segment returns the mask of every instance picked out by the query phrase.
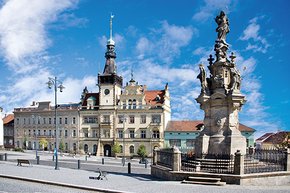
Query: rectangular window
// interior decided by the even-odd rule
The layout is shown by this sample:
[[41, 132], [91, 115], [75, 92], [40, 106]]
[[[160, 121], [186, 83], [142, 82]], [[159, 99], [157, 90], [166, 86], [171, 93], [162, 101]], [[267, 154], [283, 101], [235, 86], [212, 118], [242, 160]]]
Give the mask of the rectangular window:
[[56, 118], [54, 118], [54, 124], [56, 124]]
[[59, 124], [62, 124], [62, 118], [60, 116], [59, 120]]
[[86, 123], [98, 123], [97, 118], [95, 117], [84, 117], [84, 118], [83, 122]]
[[65, 130], [65, 137], [68, 137], [68, 130]]
[[72, 124], [76, 124], [76, 119], [77, 118], [73, 117]]
[[19, 118], [17, 118], [16, 121], [17, 124], [19, 124]]
[[126, 109], [126, 101], [123, 101], [123, 109]]
[[73, 130], [73, 137], [76, 137], [76, 130]]
[[52, 121], [50, 117], [49, 120], [49, 124], [52, 124]]
[[63, 136], [62, 135], [62, 130], [59, 130], [59, 137]]
[[144, 138], [142, 139], [146, 138], [146, 130], [141, 130], [141, 138]]
[[83, 131], [84, 137], [88, 138], [88, 129], [83, 129]]
[[39, 116], [37, 120], [39, 121], [37, 121], [38, 123], [36, 124], [40, 124], [40, 118]]
[[121, 129], [119, 130], [118, 131], [118, 138], [123, 138], [123, 130]]
[[140, 123], [143, 124], [147, 123], [146, 122], [146, 115], [141, 115], [140, 119]]
[[103, 118], [103, 122], [106, 123], [110, 123], [110, 116], [108, 115], [104, 115]]
[[97, 130], [93, 129], [95, 130], [92, 130], [92, 137], [97, 138]]
[[68, 118], [65, 118], [65, 124], [68, 124]]
[[186, 142], [186, 146], [189, 147], [194, 147], [195, 145], [195, 140], [193, 139], [187, 139]]
[[176, 146], [180, 147], [181, 145], [181, 140], [179, 139], [169, 139], [169, 142], [170, 146]]
[[36, 136], [36, 130], [33, 130], [33, 135]]
[[31, 130], [29, 130], [28, 133], [29, 136], [31, 136]]
[[135, 132], [132, 128], [130, 131], [129, 129], [130, 138], [135, 138]]
[[43, 124], [46, 124], [46, 118], [43, 118]]
[[161, 115], [152, 115], [152, 123], [161, 123]]
[[52, 136], [52, 133], [50, 129], [49, 132], [49, 136]]
[[26, 119], [25, 118], [23, 120], [25, 126], [26, 122]]
[[41, 131], [39, 129], [38, 131], [38, 136], [42, 135], [41, 134]]
[[44, 132], [44, 136], [48, 135], [47, 134], [45, 129]]
[[124, 122], [124, 115], [118, 115], [118, 123], [121, 124]]
[[129, 118], [129, 122], [130, 124], [134, 124], [135, 122], [135, 116], [134, 115], [130, 115]]
[[160, 138], [160, 134], [159, 131], [155, 131], [157, 130], [153, 131], [152, 138]]

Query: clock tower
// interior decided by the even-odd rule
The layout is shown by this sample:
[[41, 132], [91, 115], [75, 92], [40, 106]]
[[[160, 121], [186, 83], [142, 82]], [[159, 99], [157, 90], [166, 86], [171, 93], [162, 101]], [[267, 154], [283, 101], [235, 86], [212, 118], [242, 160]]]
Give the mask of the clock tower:
[[117, 70], [115, 62], [116, 55], [115, 50], [115, 42], [113, 41], [112, 34], [112, 21], [114, 16], [112, 15], [111, 14], [110, 21], [110, 37], [108, 41], [107, 42], [107, 50], [105, 54], [105, 56], [106, 60], [104, 69], [103, 74], [98, 74], [99, 97], [99, 101], [100, 109], [114, 109], [116, 106], [118, 101], [118, 97], [121, 93], [122, 85], [123, 80], [122, 77], [117, 75]]

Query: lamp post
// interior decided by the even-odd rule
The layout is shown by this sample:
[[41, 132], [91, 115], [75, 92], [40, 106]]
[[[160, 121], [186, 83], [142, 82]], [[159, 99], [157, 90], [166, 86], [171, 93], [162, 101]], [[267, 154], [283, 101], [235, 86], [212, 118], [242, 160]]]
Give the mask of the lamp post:
[[126, 119], [127, 118], [123, 117], [123, 154], [122, 161], [124, 167], [125, 165], [125, 127]]
[[[32, 117], [33, 121], [34, 122], [36, 126], [35, 127], [35, 144], [36, 156], [36, 160], [38, 155], [37, 140], [37, 126], [38, 122], [41, 117], [40, 116], [36, 116], [36, 117], [34, 115], [30, 116]], [[37, 121], [35, 121], [35, 117], [36, 119], [37, 117]]]
[[55, 102], [55, 129], [56, 133], [55, 138], [55, 147], [54, 151], [55, 159], [55, 170], [57, 170], [59, 169], [58, 164], [58, 137], [57, 133], [58, 129], [57, 124], [57, 89], [58, 91], [58, 88], [61, 93], [65, 87], [61, 84], [63, 83], [58, 80], [57, 81], [57, 77], [51, 78], [52, 77], [48, 77], [49, 81], [47, 83], [49, 89], [52, 89], [52, 86], [54, 86]]

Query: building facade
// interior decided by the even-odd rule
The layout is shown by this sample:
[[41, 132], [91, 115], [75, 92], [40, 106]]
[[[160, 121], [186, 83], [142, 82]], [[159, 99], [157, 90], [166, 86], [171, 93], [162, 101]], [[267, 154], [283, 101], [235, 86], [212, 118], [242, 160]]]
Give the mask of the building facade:
[[12, 114], [7, 114], [9, 115], [5, 115], [4, 119], [3, 117], [4, 134], [4, 148], [9, 148], [7, 149], [14, 148], [14, 115]]
[[[15, 147], [26, 149], [35, 149], [54, 150], [55, 144], [56, 134], [58, 138], [60, 146], [62, 151], [70, 152], [74, 152], [79, 150], [79, 146], [78, 142], [79, 136], [79, 113], [78, 108], [79, 104], [68, 104], [58, 105], [57, 110], [57, 121], [55, 118], [55, 107], [50, 105], [50, 102], [41, 102], [37, 103], [33, 103], [32, 106], [25, 108], [14, 108], [14, 133]], [[43, 145], [39, 142], [42, 141], [46, 143], [46, 145]], [[57, 124], [57, 129], [55, 129], [55, 124]]]
[[121, 155], [128, 156], [136, 155], [138, 149], [141, 144], [145, 145], [148, 155], [151, 156], [153, 147], [162, 147], [164, 140], [164, 131], [171, 116], [170, 101], [170, 97], [167, 83], [163, 90], [147, 90], [146, 85], [140, 85], [133, 79], [133, 73], [131, 79], [123, 89], [123, 78], [117, 74], [117, 69], [115, 61], [116, 56], [115, 49], [115, 43], [112, 38], [112, 17], [110, 23], [111, 31], [109, 40], [107, 42], [107, 50], [105, 54], [106, 61], [103, 73], [98, 75], [98, 83], [99, 93], [89, 93], [86, 88], [83, 90], [80, 111], [80, 144], [84, 147], [84, 151], [99, 155], [108, 156], [112, 156], [112, 148], [115, 143], [119, 144], [121, 148]]
[[[179, 148], [182, 152], [194, 152], [196, 139], [197, 138], [204, 127], [203, 121], [170, 121], [167, 126], [165, 132], [165, 140], [164, 138], [165, 143], [165, 147], [171, 147], [175, 146]], [[239, 124], [239, 130], [244, 137], [246, 138], [247, 146], [248, 147], [254, 147], [254, 134], [255, 130], [242, 124]]]

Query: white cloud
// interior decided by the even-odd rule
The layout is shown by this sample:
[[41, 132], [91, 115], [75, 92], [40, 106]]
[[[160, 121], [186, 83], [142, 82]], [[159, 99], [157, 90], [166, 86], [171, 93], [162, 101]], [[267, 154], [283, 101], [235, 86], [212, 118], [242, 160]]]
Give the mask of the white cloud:
[[199, 47], [195, 49], [192, 53], [195, 55], [204, 55], [204, 54], [206, 51], [207, 50], [203, 47]]
[[[49, 100], [53, 100], [53, 94], [46, 88], [47, 77], [53, 76], [52, 75], [47, 64], [53, 64], [57, 63], [61, 60], [59, 56], [51, 56], [46, 53], [46, 49], [53, 45], [53, 40], [49, 39], [48, 32], [49, 26], [58, 21], [60, 14], [69, 9], [75, 8], [75, 7], [78, 2], [77, 0], [62, 0], [64, 1], [50, 0], [43, 1], [35, 0], [23, 0], [19, 1], [15, 0], [11, 0], [1, 4], [0, 15], [0, 38], [1, 56], [7, 67], [13, 72], [12, 76], [7, 78], [10, 82], [6, 83], [5, 87], [2, 88], [0, 92], [0, 104], [4, 104], [3, 106], [6, 112], [12, 112], [14, 107], [30, 105], [31, 101]], [[73, 94], [70, 92], [67, 96], [64, 94], [68, 99], [72, 98]], [[62, 98], [60, 93], [60, 102]], [[73, 19], [77, 19], [75, 16]]]
[[183, 26], [171, 25], [166, 21], [162, 21], [159, 29], [152, 29], [152, 34], [151, 32], [150, 37], [141, 37], [137, 42], [136, 48], [138, 55], [138, 59], [142, 59], [145, 57], [152, 56], [157, 57], [161, 61], [169, 65], [173, 60], [175, 58], [179, 56], [181, 48], [187, 46], [190, 42], [193, 36], [198, 36], [198, 30], [190, 26]]
[[228, 13], [230, 10], [230, 8], [234, 7], [236, 2], [237, 1], [231, 0], [204, 0], [205, 5], [200, 8], [199, 13], [198, 11], [195, 15], [194, 13], [193, 19], [199, 22], [204, 22], [210, 18], [214, 18], [214, 14], [216, 14], [216, 12], [222, 10]]
[[239, 39], [244, 41], [248, 41], [248, 46], [247, 44], [246, 50], [252, 50], [255, 52], [267, 53], [266, 52], [270, 45], [269, 44], [267, 40], [259, 34], [261, 26], [256, 22], [261, 18], [256, 17], [252, 19], [251, 19], [249, 23], [250, 23], [243, 32]]
[[14, 0], [9, 0], [3, 5], [0, 11], [0, 45], [2, 49], [1, 53], [10, 67], [18, 73], [26, 73], [37, 68], [38, 64], [32, 64], [30, 63], [38, 59], [42, 56], [45, 49], [51, 44], [51, 40], [47, 36], [46, 30], [45, 28], [47, 24], [56, 20], [58, 13], [74, 5], [75, 0], [65, 0], [60, 2], [56, 0], [39, 1], [37, 0], [24, 0], [20, 1]]

